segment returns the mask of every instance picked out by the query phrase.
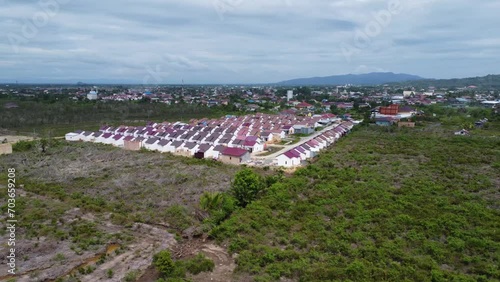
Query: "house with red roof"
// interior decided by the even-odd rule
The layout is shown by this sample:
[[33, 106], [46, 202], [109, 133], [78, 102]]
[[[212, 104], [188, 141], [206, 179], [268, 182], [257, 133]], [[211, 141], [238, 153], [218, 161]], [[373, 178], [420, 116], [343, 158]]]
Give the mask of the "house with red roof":
[[300, 103], [296, 105], [295, 104], [295, 108], [299, 109], [300, 110], [314, 110], [314, 106], [310, 104], [305, 102], [302, 102]]
[[101, 136], [96, 137], [95, 141], [93, 142], [97, 143], [109, 144], [113, 143], [111, 142], [113, 134], [111, 133], [103, 133], [99, 135]]
[[275, 160], [275, 161], [278, 166], [287, 167], [292, 167], [299, 166], [301, 162], [301, 157], [299, 153], [293, 150], [290, 150], [278, 156]]
[[112, 145], [118, 147], [122, 147], [124, 146], [124, 142], [125, 136], [123, 135], [117, 134], [112, 137], [113, 138]]
[[259, 137], [255, 136], [247, 136], [244, 140], [243, 144], [243, 148], [249, 151], [250, 152], [260, 152], [264, 151], [265, 145], [264, 143]]
[[239, 148], [232, 148], [226, 147], [222, 152], [219, 157], [219, 160], [224, 163], [230, 164], [239, 165], [248, 161], [250, 161], [250, 154], [247, 150]]

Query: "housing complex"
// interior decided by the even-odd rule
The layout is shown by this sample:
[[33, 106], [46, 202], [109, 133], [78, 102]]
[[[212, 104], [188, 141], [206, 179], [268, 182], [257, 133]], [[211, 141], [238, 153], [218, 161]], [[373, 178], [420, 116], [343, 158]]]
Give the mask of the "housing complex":
[[77, 141], [92, 142], [112, 145], [129, 150], [139, 150], [143, 149], [202, 159], [213, 159], [232, 164], [249, 164], [254, 154], [265, 151], [268, 145], [278, 143], [292, 135], [311, 136], [295, 146], [284, 146], [284, 152], [273, 159], [271, 165], [290, 167], [298, 166], [304, 161], [315, 156], [321, 150], [332, 144], [339, 138], [347, 133], [355, 125], [351, 122], [343, 121], [332, 114], [328, 114], [309, 116], [300, 116], [289, 114], [273, 115], [257, 113], [256, 114], [237, 117], [229, 116], [219, 119], [210, 119], [192, 120], [188, 123], [177, 122], [173, 123], [168, 122], [158, 123], [151, 122], [143, 126], [128, 126], [124, 125], [119, 127], [103, 126], [97, 131], [77, 131], [66, 134], [65, 138], [69, 141]]

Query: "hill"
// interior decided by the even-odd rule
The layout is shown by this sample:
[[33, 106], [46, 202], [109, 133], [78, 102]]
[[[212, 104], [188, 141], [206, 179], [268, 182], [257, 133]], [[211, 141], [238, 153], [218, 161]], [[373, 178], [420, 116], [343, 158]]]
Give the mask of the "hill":
[[415, 75], [405, 74], [397, 74], [390, 72], [373, 72], [375, 73], [361, 74], [353, 74], [330, 76], [324, 77], [302, 78], [284, 81], [277, 83], [279, 85], [299, 86], [306, 85], [343, 85], [347, 84], [362, 85], [374, 85], [398, 82], [404, 82], [409, 81], [422, 80], [423, 78]]
[[411, 85], [415, 87], [422, 88], [426, 88], [432, 86], [438, 88], [448, 88], [450, 89], [467, 87], [471, 86], [475, 86], [481, 89], [500, 89], [500, 75], [489, 75], [481, 77], [462, 78], [446, 79], [427, 79], [415, 81], [406, 81], [403, 83], [396, 83], [394, 84], [407, 85]]

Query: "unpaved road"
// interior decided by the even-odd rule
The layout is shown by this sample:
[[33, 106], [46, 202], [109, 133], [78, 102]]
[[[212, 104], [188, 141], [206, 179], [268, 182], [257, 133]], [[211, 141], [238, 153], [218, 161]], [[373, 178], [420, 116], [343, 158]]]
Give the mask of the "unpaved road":
[[33, 137], [27, 136], [23, 136], [5, 135], [0, 135], [0, 143], [7, 139], [7, 143], [9, 143], [13, 144], [19, 141], [29, 141], [33, 140]]
[[258, 154], [262, 154], [262, 152], [256, 153], [257, 154], [252, 154], [251, 158], [255, 161], [266, 161], [268, 162], [273, 160], [277, 157], [282, 154], [311, 140], [323, 133], [329, 130], [336, 128], [339, 124], [334, 124], [329, 126], [324, 128], [324, 129], [306, 137], [302, 137], [300, 141], [297, 143], [286, 145], [280, 146], [282, 145], [277, 145], [277, 147], [282, 147], [282, 149], [270, 155], [264, 156], [258, 156]]

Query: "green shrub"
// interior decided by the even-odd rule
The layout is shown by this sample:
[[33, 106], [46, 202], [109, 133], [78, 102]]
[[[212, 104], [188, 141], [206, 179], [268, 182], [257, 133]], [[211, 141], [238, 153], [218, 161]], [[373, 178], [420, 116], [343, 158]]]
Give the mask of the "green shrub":
[[194, 275], [198, 274], [202, 272], [208, 272], [213, 271], [215, 265], [213, 261], [205, 256], [205, 255], [200, 253], [195, 257], [185, 262], [185, 266], [187, 271]]
[[19, 141], [12, 146], [13, 151], [16, 152], [24, 152], [31, 151], [34, 147], [35, 149], [35, 145], [34, 141]]
[[126, 282], [134, 282], [139, 278], [139, 274], [140, 274], [138, 270], [132, 270], [125, 275], [124, 280]]
[[153, 264], [160, 273], [162, 276], [167, 277], [171, 275], [174, 271], [175, 270], [175, 266], [174, 262], [171, 257], [171, 253], [167, 250], [163, 250], [153, 256]]

